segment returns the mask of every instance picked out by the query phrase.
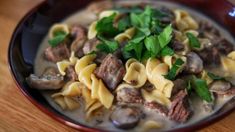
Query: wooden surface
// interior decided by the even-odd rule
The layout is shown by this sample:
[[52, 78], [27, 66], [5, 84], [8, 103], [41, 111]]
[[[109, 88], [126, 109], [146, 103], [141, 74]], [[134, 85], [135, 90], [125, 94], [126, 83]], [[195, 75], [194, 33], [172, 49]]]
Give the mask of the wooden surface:
[[[17, 88], [13, 81], [8, 68], [7, 57], [7, 51], [9, 42], [13, 31], [16, 25], [22, 17], [28, 11], [43, 0], [0, 0], [0, 32], [1, 30], [0, 37], [0, 70], [0, 132], [42, 132], [70, 132], [77, 131], [54, 120], [42, 112], [38, 109], [25, 98]], [[228, 132], [235, 131], [235, 112], [234, 112], [222, 120], [200, 131], [211, 132]]]

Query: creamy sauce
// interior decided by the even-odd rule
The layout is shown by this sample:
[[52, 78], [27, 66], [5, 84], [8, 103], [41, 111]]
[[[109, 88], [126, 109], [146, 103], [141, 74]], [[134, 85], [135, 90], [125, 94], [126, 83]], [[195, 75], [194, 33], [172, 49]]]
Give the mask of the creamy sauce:
[[[198, 98], [192, 98], [191, 100], [193, 112], [193, 116], [184, 124], [178, 124], [157, 113], [150, 110], [145, 110], [146, 115], [145, 119], [148, 120], [148, 119], [155, 120], [163, 124], [163, 130], [169, 130], [173, 128], [177, 128], [186, 126], [197, 122], [211, 115], [217, 111], [228, 101], [233, 97], [221, 97], [217, 98], [214, 111], [210, 113], [203, 110], [201, 100]], [[108, 117], [110, 113], [106, 110], [105, 114], [96, 117], [92, 120], [88, 121], [85, 120], [85, 112], [83, 106], [82, 100], [78, 100], [81, 104], [80, 108], [74, 111], [64, 111], [52, 100], [51, 96], [52, 92], [44, 91], [40, 91], [49, 103], [51, 105], [58, 111], [64, 115], [82, 124], [97, 128], [105, 129], [111, 131], [123, 131], [123, 130], [115, 128], [109, 120]], [[157, 1], [150, 5], [157, 7], [165, 6], [171, 9], [178, 9], [178, 8], [187, 10], [196, 20], [203, 20], [211, 22], [215, 28], [219, 29], [220, 33], [228, 40], [233, 43], [235, 42], [233, 38], [229, 33], [219, 26], [214, 22], [205, 16], [193, 10], [180, 5], [164, 2]], [[82, 10], [70, 16], [62, 22], [64, 23], [71, 24], [77, 23], [87, 27], [90, 23], [96, 19], [96, 16], [92, 13], [86, 10]], [[35, 62], [34, 69], [36, 75], [40, 75], [46, 67], [51, 66], [55, 66], [55, 64], [49, 62], [44, 60], [42, 56], [44, 49], [49, 46], [47, 42], [49, 37], [45, 37], [38, 51]], [[144, 121], [143, 119], [139, 124], [139, 126], [133, 129], [126, 131], [141, 131], [141, 125]], [[129, 3], [129, 1], [119, 1], [118, 4], [123, 3]], [[136, 3], [136, 4], [140, 1], [131, 1], [132, 4]], [[104, 121], [101, 123], [98, 121], [102, 119]]]

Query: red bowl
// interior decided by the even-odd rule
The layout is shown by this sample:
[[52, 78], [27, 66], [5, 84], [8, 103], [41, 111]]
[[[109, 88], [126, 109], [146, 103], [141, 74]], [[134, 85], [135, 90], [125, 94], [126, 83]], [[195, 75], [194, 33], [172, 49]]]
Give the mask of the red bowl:
[[[42, 39], [46, 34], [50, 26], [54, 23], [60, 21], [67, 16], [80, 9], [87, 5], [92, 0], [49, 0], [42, 3], [28, 12], [18, 24], [11, 39], [8, 51], [8, 58], [9, 66], [12, 76], [21, 92], [36, 106], [41, 110], [53, 118], [62, 123], [75, 128], [81, 131], [88, 131], [92, 132], [99, 131], [104, 131], [106, 130], [95, 129], [80, 123], [67, 117], [53, 108], [39, 92], [38, 90], [33, 89], [29, 88], [29, 87], [25, 81], [25, 78], [31, 73], [33, 73], [33, 64], [38, 47]], [[235, 36], [235, 8], [232, 4], [225, 0], [216, 0], [216, 2], [213, 0], [174, 0], [163, 0], [165, 1], [178, 3], [184, 5], [201, 12], [209, 17], [230, 32], [233, 37]], [[200, 129], [221, 119], [230, 113], [235, 109], [235, 98], [234, 98], [229, 102], [217, 112], [207, 118], [193, 124], [180, 128], [173, 129], [170, 131], [191, 131], [195, 130]]]

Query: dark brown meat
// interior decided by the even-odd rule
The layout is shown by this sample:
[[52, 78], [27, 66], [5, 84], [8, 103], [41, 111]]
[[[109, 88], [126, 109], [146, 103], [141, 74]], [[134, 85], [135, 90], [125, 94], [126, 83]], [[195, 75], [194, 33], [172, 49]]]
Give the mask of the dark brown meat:
[[66, 44], [59, 44], [58, 46], [54, 47], [49, 47], [45, 49], [44, 53], [44, 57], [49, 61], [56, 62], [61, 61], [65, 59], [68, 59], [70, 55], [69, 49], [67, 48]]
[[117, 94], [116, 98], [118, 102], [129, 103], [142, 103], [143, 101], [142, 96], [141, 98], [141, 94], [139, 90], [135, 88], [123, 88], [117, 91]]
[[205, 48], [202, 50], [198, 52], [198, 54], [206, 65], [211, 65], [216, 64], [216, 65], [220, 64], [220, 59], [219, 59], [221, 55], [226, 55], [232, 51], [233, 51], [233, 45], [225, 39], [217, 38], [216, 38], [213, 43], [212, 46]]
[[79, 25], [73, 25], [71, 28], [71, 34], [73, 38], [73, 41], [70, 47], [71, 51], [74, 51], [76, 56], [80, 57], [84, 55], [83, 51], [82, 49], [84, 44], [87, 39], [86, 34], [87, 34], [85, 28]]
[[187, 56], [187, 60], [185, 69], [184, 70], [188, 73], [197, 74], [201, 72], [202, 72], [203, 68], [203, 62], [201, 58], [195, 53], [193, 52], [191, 52], [186, 55]]
[[182, 122], [180, 123], [186, 122], [189, 118], [191, 116], [192, 112], [190, 108], [187, 95], [186, 91], [182, 90], [174, 97], [174, 98], [171, 105], [168, 115], [170, 119], [175, 121], [178, 122]]
[[174, 85], [173, 87], [171, 96], [173, 97], [180, 91], [186, 89], [187, 85], [186, 81], [182, 79], [175, 79], [177, 80], [173, 81]]
[[39, 77], [33, 74], [32, 74], [28, 77], [26, 79], [27, 82], [30, 87], [33, 88], [43, 90], [48, 90], [53, 89], [51, 90], [57, 89], [61, 89], [65, 82], [64, 83], [64, 79], [63, 76], [55, 72], [58, 71], [53, 68], [49, 68], [42, 74], [44, 75], [39, 76]]
[[99, 68], [95, 70], [95, 72], [96, 76], [103, 80], [108, 88], [109, 88], [109, 90], [113, 91], [122, 80], [125, 74], [125, 69], [121, 60], [120, 60], [113, 55], [112, 54], [108, 54], [103, 60]]
[[155, 111], [158, 113], [163, 114], [161, 115], [167, 116], [168, 112], [168, 111], [167, 107], [160, 104], [156, 102], [148, 102], [144, 103], [144, 105], [145, 107]]
[[66, 71], [66, 75], [65, 79], [68, 81], [73, 81], [78, 80], [78, 77], [75, 71], [74, 66], [68, 66], [70, 67], [66, 68], [65, 73]]
[[143, 114], [142, 115], [142, 111], [139, 110], [139, 108], [132, 106], [123, 105], [121, 106], [117, 106], [113, 111], [110, 116], [110, 119], [115, 127], [123, 129], [130, 129], [136, 127], [139, 122]]
[[173, 47], [173, 50], [177, 52], [182, 51], [183, 51], [185, 47], [183, 46], [185, 45], [180, 42], [176, 40], [172, 42], [171, 47], [172, 49]]
[[234, 50], [232, 49], [234, 49], [232, 44], [228, 41], [227, 40], [222, 38], [223, 39], [220, 39], [217, 41], [215, 45], [219, 52], [220, 53], [224, 55], [226, 55], [232, 51]]
[[212, 47], [205, 48], [202, 50], [198, 52], [198, 54], [203, 61], [204, 64], [207, 65], [211, 65], [216, 64], [216, 65], [220, 64], [220, 58], [219, 60], [220, 55], [218, 49], [216, 47], [212, 46]]
[[85, 43], [83, 49], [84, 54], [87, 54], [93, 51], [94, 51], [98, 50], [96, 48], [96, 46], [101, 42], [96, 38], [89, 40], [86, 42]]
[[199, 24], [199, 36], [202, 37], [208, 38], [212, 40], [218, 37], [220, 37], [220, 34], [218, 30], [214, 27], [213, 26], [211, 23], [205, 21], [201, 21]]

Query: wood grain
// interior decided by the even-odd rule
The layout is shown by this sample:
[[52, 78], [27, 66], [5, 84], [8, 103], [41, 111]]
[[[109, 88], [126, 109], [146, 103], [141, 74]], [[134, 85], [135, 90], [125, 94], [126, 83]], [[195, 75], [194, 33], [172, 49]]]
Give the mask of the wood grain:
[[[77, 131], [54, 120], [42, 112], [38, 109], [25, 98], [17, 88], [13, 81], [8, 68], [7, 59], [7, 50], [10, 38], [16, 25], [26, 12], [39, 3], [44, 0], [10, 0], [12, 1], [4, 0], [0, 0], [0, 28], [1, 32], [0, 37], [0, 47], [1, 45], [0, 52], [0, 132], [37, 132], [41, 131], [46, 132], [71, 132]], [[234, 112], [222, 120], [208, 127], [201, 130], [207, 132], [228, 132], [235, 131], [235, 112]]]

